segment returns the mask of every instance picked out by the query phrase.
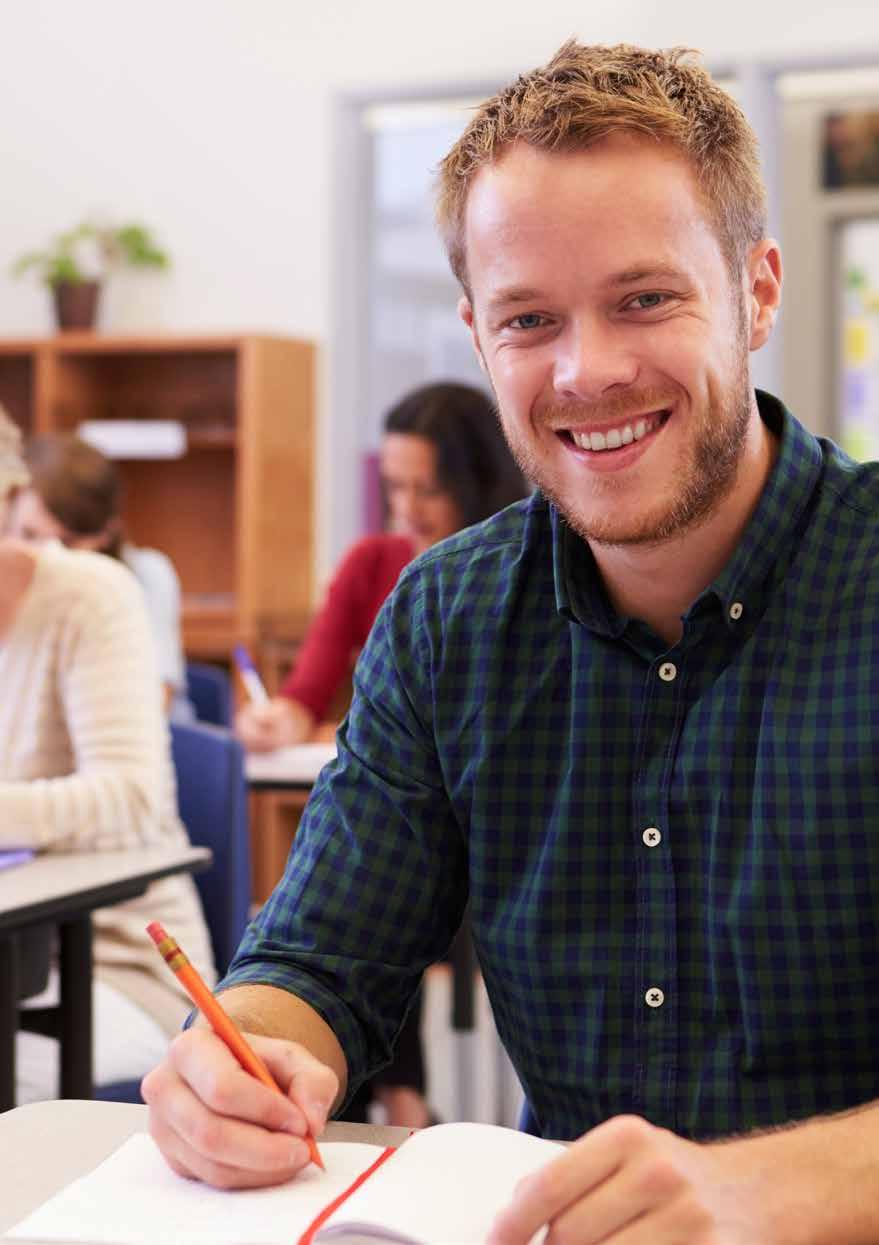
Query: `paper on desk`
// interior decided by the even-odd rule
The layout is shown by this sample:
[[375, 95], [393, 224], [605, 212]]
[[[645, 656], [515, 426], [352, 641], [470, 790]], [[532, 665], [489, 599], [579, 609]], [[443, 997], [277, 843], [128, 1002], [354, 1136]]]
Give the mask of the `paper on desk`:
[[248, 780], [310, 783], [314, 781], [322, 768], [336, 756], [336, 744], [332, 743], [302, 744], [278, 749], [270, 752], [249, 754], [246, 761], [246, 772]]
[[170, 1170], [148, 1133], [136, 1133], [90, 1174], [68, 1186], [8, 1232], [9, 1239], [100, 1243], [104, 1245], [205, 1245], [289, 1245], [327, 1203], [340, 1194], [383, 1152], [381, 1146], [339, 1142], [320, 1147], [327, 1169], [324, 1173], [312, 1165], [287, 1184], [273, 1188], [225, 1192], [179, 1177]]

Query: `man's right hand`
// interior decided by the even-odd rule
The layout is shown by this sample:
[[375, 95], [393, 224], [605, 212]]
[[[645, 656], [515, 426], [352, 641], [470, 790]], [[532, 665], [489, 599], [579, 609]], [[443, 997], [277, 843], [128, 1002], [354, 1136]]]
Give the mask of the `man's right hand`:
[[176, 1036], [164, 1061], [143, 1079], [142, 1095], [149, 1108], [150, 1132], [171, 1168], [179, 1174], [223, 1189], [261, 1187], [285, 1182], [310, 1162], [304, 1133], [321, 1134], [339, 1087], [337, 1075], [296, 1042], [248, 1034], [247, 1038], [268, 1066], [282, 1093], [275, 1092], [244, 1071], [223, 1041], [207, 1028], [197, 1027]]
[[285, 697], [278, 696], [262, 704], [247, 702], [237, 713], [235, 719], [235, 732], [247, 751], [262, 752], [301, 742], [306, 739], [313, 724], [312, 715], [301, 706]]

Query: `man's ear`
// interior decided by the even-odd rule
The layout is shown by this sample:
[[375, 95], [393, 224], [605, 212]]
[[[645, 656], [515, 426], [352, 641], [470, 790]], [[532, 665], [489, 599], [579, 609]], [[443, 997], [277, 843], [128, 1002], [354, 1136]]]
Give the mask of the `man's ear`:
[[466, 295], [462, 295], [458, 302], [457, 308], [459, 316], [470, 331], [472, 342], [480, 368], [488, 376], [488, 371], [480, 345], [474, 319], [472, 304]]
[[746, 306], [749, 314], [749, 350], [754, 351], [762, 347], [769, 338], [781, 305], [782, 263], [779, 245], [774, 239], [764, 239], [753, 248], [748, 261], [747, 274], [748, 285]]

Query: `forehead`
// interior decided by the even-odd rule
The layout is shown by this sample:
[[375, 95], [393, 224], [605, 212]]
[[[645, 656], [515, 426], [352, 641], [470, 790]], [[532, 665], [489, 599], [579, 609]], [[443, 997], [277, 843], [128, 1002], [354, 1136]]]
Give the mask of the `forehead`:
[[486, 291], [523, 282], [527, 285], [568, 277], [602, 279], [614, 270], [625, 271], [644, 265], [695, 270], [709, 261], [722, 261], [720, 245], [704, 199], [688, 160], [673, 148], [638, 136], [615, 135], [578, 152], [547, 152], [518, 142], [477, 174], [469, 191], [464, 220], [468, 275], [476, 297], [480, 286]]
[[433, 443], [427, 438], [415, 434], [392, 432], [385, 434], [381, 447], [381, 469], [386, 476], [398, 479], [432, 479], [436, 468], [436, 452]]

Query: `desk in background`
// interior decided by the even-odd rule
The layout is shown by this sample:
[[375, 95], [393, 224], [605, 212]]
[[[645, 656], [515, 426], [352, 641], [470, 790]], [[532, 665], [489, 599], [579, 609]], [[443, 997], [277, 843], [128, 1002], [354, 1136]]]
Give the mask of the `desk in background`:
[[[101, 1102], [51, 1101], [21, 1107], [0, 1116], [0, 1154], [4, 1155], [0, 1173], [0, 1241], [6, 1240], [6, 1231], [69, 1183], [91, 1171], [136, 1131], [147, 1131], [147, 1107]], [[409, 1134], [409, 1129], [369, 1125], [329, 1123], [323, 1137], [332, 1141], [355, 1141], [385, 1145], [400, 1145]]]
[[212, 854], [206, 849], [188, 846], [172, 848], [145, 848], [111, 852], [46, 854], [0, 873], [0, 1112], [14, 1106], [15, 1080], [15, 1037], [19, 1016], [19, 941], [30, 929], [50, 923], [58, 926], [59, 933], [61, 1098], [90, 1098], [92, 1091], [92, 1001], [91, 912], [144, 893], [151, 882], [175, 874], [209, 868]]
[[336, 754], [335, 743], [322, 744], [303, 744], [262, 754], [248, 754], [246, 761], [246, 778], [250, 796], [251, 859], [253, 901], [258, 904], [263, 904], [282, 875], [302, 811], [318, 773]]
[[287, 791], [309, 792], [323, 766], [337, 756], [335, 743], [306, 743], [261, 754], [248, 754], [246, 760], [246, 778], [250, 790]]

